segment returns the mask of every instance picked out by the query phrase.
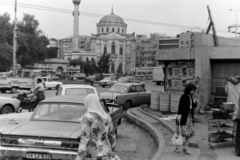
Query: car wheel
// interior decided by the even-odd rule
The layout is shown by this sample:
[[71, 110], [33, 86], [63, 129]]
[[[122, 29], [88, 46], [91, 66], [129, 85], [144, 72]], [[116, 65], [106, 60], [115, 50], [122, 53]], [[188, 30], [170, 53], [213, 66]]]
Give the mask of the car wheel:
[[160, 85], [162, 83], [160, 82], [156, 82], [157, 85]]
[[127, 110], [132, 107], [132, 102], [129, 100], [125, 102], [124, 105], [124, 110]]
[[5, 89], [1, 89], [1, 93], [6, 93], [6, 90]]
[[55, 88], [57, 91], [59, 87], [59, 86], [58, 84]]
[[115, 130], [116, 140], [118, 137], [118, 130], [117, 129]]
[[105, 88], [105, 85], [102, 85], [102, 88]]
[[234, 135], [236, 135], [235, 138], [235, 152], [236, 156], [240, 156], [240, 134], [239, 136], [240, 132], [240, 120], [237, 120], [236, 134]]
[[6, 105], [2, 107], [4, 108], [1, 109], [1, 114], [6, 114], [13, 113], [13, 110], [11, 106], [10, 105]]

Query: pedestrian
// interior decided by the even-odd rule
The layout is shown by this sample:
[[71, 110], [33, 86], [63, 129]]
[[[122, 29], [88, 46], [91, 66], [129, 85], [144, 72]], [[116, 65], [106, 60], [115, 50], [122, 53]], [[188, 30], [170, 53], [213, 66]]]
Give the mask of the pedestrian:
[[34, 93], [36, 93], [37, 97], [36, 103], [35, 108], [36, 106], [39, 102], [40, 102], [45, 99], [45, 84], [42, 83], [42, 79], [38, 78], [37, 80], [37, 84], [33, 90]]
[[77, 155], [76, 160], [98, 159], [111, 160], [120, 160], [120, 158], [114, 154], [113, 150], [116, 144], [116, 136], [114, 132], [112, 120], [109, 114], [106, 113], [103, 109], [100, 103], [98, 96], [94, 94], [90, 94], [85, 97], [84, 102], [86, 108], [86, 112], [81, 118], [81, 133], [79, 146]]
[[[178, 113], [176, 124], [180, 120], [181, 135], [185, 138], [185, 142], [183, 146], [183, 152], [187, 154], [191, 154], [187, 147], [188, 147], [189, 142], [190, 138], [194, 136], [194, 127], [193, 129], [194, 121], [194, 108], [196, 108], [197, 104], [197, 103], [194, 98], [194, 94], [196, 90], [196, 88], [193, 84], [189, 83], [190, 84], [187, 84], [184, 90], [184, 94], [181, 97], [179, 102]], [[180, 151], [177, 146], [177, 149], [176, 147], [175, 152], [180, 152]]]

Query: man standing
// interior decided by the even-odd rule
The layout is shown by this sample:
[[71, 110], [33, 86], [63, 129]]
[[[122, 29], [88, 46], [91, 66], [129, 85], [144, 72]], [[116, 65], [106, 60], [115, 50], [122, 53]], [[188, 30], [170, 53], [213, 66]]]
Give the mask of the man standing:
[[37, 80], [37, 84], [34, 89], [33, 92], [36, 93], [37, 97], [37, 101], [36, 105], [40, 102], [45, 99], [45, 88], [43, 82], [42, 84], [42, 79], [38, 78]]

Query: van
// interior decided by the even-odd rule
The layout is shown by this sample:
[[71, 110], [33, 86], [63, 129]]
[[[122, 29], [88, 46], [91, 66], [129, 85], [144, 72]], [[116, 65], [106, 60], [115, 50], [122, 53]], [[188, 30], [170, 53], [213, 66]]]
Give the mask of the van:
[[158, 67], [153, 67], [153, 82], [156, 82], [157, 85], [164, 84], [164, 77], [163, 66], [156, 66]]

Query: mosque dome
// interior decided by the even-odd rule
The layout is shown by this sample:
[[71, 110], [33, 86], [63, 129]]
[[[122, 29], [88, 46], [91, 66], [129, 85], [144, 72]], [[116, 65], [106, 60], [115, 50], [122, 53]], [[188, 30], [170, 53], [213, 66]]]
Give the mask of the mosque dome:
[[126, 34], [127, 25], [121, 17], [113, 13], [113, 9], [112, 12], [112, 13], [107, 15], [100, 19], [99, 23], [97, 23], [98, 33], [107, 33], [113, 31]]

